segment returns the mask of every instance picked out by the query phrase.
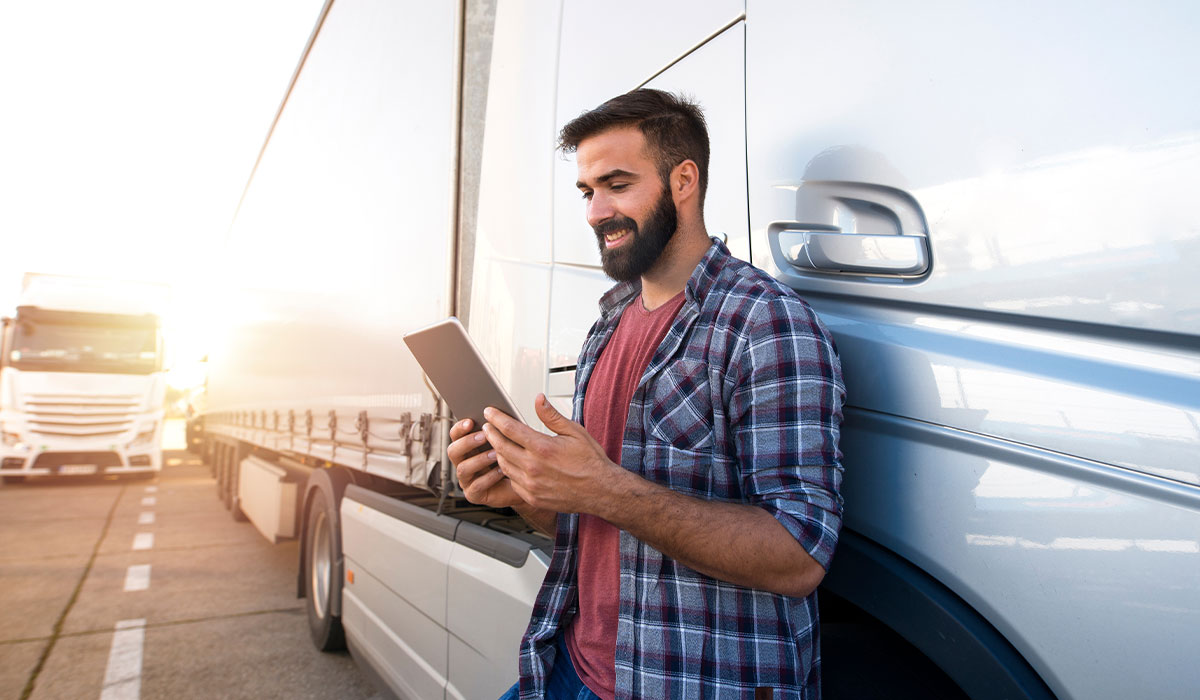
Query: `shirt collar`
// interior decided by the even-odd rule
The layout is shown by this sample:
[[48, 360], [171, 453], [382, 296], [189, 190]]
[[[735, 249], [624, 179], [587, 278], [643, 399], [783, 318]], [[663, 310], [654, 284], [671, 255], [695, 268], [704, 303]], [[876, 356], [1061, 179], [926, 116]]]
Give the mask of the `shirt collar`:
[[[707, 293], [713, 286], [729, 255], [728, 249], [718, 238], [712, 237], [712, 244], [689, 278], [685, 286], [685, 297], [688, 302], [700, 304]], [[632, 281], [619, 283], [601, 297], [599, 304], [602, 317], [608, 319], [625, 308], [641, 291], [640, 278]]]

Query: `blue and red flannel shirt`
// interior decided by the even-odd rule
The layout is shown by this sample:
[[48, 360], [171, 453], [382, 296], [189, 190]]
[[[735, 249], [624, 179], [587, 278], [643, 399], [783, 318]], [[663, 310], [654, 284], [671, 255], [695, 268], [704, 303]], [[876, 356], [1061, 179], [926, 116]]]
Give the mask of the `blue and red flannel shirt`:
[[[830, 335], [807, 304], [764, 272], [733, 257], [716, 239], [686, 284], [684, 304], [640, 380], [629, 409], [622, 449], [621, 465], [645, 478], [697, 498], [752, 504], [770, 513], [828, 570], [841, 524], [839, 431], [845, 394], [839, 363]], [[776, 698], [820, 698], [820, 662], [816, 594], [795, 598], [727, 583], [689, 569], [623, 531], [620, 535], [620, 588], [616, 654], [616, 698], [753, 698], [755, 687], [772, 687]], [[554, 639], [576, 613], [577, 514], [558, 517], [555, 549], [520, 648], [520, 697], [540, 698], [555, 655]], [[580, 422], [588, 380], [625, 307], [640, 296], [639, 282], [616, 285], [600, 301], [602, 315], [589, 332], [578, 363], [573, 418]]]

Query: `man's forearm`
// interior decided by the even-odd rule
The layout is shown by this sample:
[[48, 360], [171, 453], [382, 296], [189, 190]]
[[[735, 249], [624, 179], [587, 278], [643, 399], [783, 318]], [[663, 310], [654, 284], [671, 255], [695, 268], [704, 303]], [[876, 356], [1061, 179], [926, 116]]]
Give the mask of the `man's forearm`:
[[681, 494], [628, 472], [599, 503], [596, 514], [682, 564], [714, 578], [745, 586], [793, 596], [805, 596], [812, 592], [824, 576], [824, 570], [780, 523], [765, 510], [751, 505], [702, 500]]
[[517, 505], [513, 508], [529, 525], [539, 532], [553, 538], [555, 537], [557, 525], [557, 513], [549, 510], [536, 508], [528, 505]]

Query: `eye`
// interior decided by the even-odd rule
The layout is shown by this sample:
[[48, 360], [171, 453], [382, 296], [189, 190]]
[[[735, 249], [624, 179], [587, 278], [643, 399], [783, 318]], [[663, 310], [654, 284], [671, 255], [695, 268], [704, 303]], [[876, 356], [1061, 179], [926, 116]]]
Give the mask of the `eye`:
[[617, 183], [610, 186], [613, 191], [622, 191], [628, 187], [628, 183]]
[[582, 199], [586, 200], [590, 200], [592, 197], [592, 191], [588, 190], [590, 191], [582, 191], [581, 194]]

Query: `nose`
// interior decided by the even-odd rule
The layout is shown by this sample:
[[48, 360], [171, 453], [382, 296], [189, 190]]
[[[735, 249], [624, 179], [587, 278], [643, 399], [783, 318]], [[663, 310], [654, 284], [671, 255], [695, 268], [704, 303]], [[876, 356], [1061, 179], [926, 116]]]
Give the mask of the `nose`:
[[617, 212], [613, 206], [610, 198], [604, 193], [600, 191], [594, 191], [592, 197], [587, 204], [587, 221], [593, 228], [615, 216]]

